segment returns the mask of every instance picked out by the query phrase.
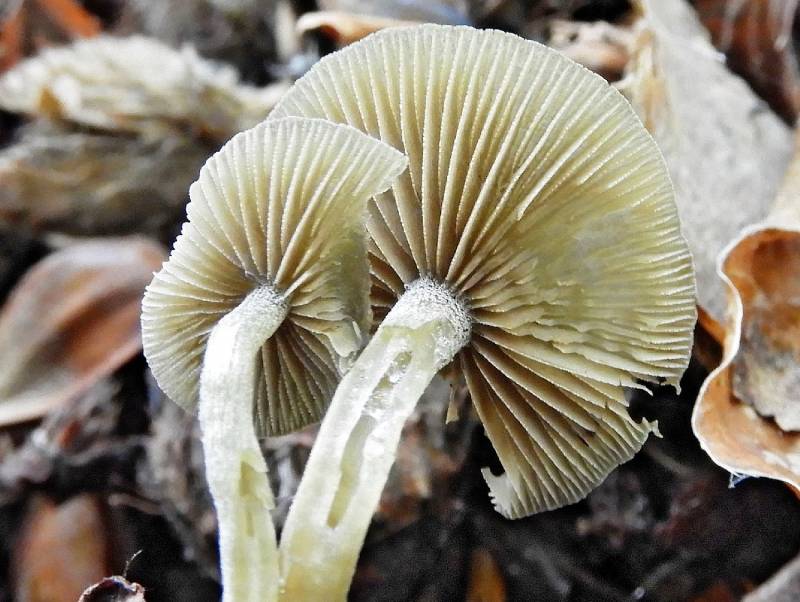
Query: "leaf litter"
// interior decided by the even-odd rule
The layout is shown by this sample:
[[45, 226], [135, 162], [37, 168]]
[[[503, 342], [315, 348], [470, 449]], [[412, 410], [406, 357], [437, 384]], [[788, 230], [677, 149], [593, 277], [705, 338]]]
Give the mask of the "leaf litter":
[[[2, 310], [0, 334], [12, 323], [1, 361], [11, 366], [13, 399], [27, 399], [0, 433], [0, 529], [13, 533], [35, 491], [66, 499], [87, 490], [101, 497], [100, 513], [123, 511], [131, 530], [124, 533], [128, 546], [142, 543], [153, 562], [134, 562], [129, 576], [118, 563], [106, 571], [125, 575], [102, 580], [84, 599], [104, 600], [116, 592], [140, 600], [216, 599], [213, 521], [194, 440], [196, 428], [190, 417], [163, 411], [170, 404], [145, 385], [134, 321], [137, 275], [156, 269], [164, 252], [151, 242], [152, 257], [114, 263], [116, 239], [82, 241], [80, 237], [139, 233], [169, 243], [183, 217], [186, 189], [204, 160], [235, 132], [262, 119], [292, 80], [329, 49], [384, 27], [412, 21], [468, 22], [513, 30], [557, 47], [623, 88], [659, 143], [676, 186], [682, 218], [700, 276], [700, 324], [695, 337], [695, 367], [684, 379], [681, 397], [658, 389], [650, 400], [634, 396], [633, 409], [659, 419], [664, 439], [648, 443], [641, 457], [619, 469], [585, 503], [516, 523], [501, 522], [477, 501], [481, 485], [464, 477], [475, 467], [497, 462], [465, 402], [457, 421], [444, 426], [446, 397], [434, 400], [406, 427], [400, 465], [390, 481], [354, 582], [354, 600], [487, 598], [575, 600], [608, 599], [739, 599], [800, 550], [800, 510], [792, 493], [767, 481], [750, 479], [728, 490], [728, 477], [702, 454], [690, 428], [689, 414], [706, 373], [723, 360], [705, 384], [695, 412], [694, 429], [705, 450], [727, 470], [797, 483], [797, 328], [797, 215], [789, 177], [773, 205], [794, 145], [787, 122], [797, 114], [797, 55], [790, 36], [797, 0], [696, 0], [697, 16], [683, 0], [640, 0], [632, 11], [625, 2], [485, 0], [445, 0], [430, 3], [339, 0], [311, 3], [192, 0], [180, 1], [128, 0], [111, 3], [26, 0], [23, 20], [0, 15], [0, 41], [18, 44], [0, 58], [11, 70], [0, 84], [2, 113], [0, 159], [0, 232], [10, 245], [30, 240], [56, 264], [47, 277], [61, 294], [38, 302], [28, 278], [42, 267], [31, 252], [7, 254], [2, 281], [11, 283], [29, 268]], [[313, 428], [265, 449], [284, 513], [314, 435]], [[86, 243], [111, 256], [100, 278], [119, 305], [86, 286], [69, 287], [69, 263], [80, 272], [83, 261], [55, 262]], [[40, 8], [79, 7], [105, 31], [95, 40], [68, 42], [93, 34]], [[15, 302], [20, 290], [32, 296], [28, 313]], [[121, 56], [121, 48], [140, 48], [140, 57]], [[23, 414], [45, 421], [33, 431]], [[18, 559], [20, 554], [6, 543], [0, 552]]]

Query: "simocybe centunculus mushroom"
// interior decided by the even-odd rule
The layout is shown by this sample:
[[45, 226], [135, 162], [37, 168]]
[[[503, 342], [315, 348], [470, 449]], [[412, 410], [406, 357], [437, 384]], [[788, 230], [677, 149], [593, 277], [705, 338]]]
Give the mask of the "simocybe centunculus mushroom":
[[369, 327], [369, 283], [364, 222], [367, 199], [385, 190], [408, 163], [399, 151], [350, 127], [313, 119], [291, 118], [264, 123], [236, 136], [206, 163], [190, 190], [187, 220], [169, 258], [145, 292], [142, 320], [144, 351], [157, 382], [172, 399], [190, 410], [198, 406], [208, 482], [217, 512], [224, 601], [276, 600], [278, 589], [278, 561], [274, 527], [269, 514], [274, 502], [257, 436], [284, 433], [318, 421], [350, 356], [360, 347]]
[[623, 389], [661, 380], [676, 385], [689, 360], [695, 314], [695, 286], [691, 257], [680, 231], [671, 183], [657, 147], [622, 96], [599, 77], [548, 48], [503, 32], [429, 25], [383, 31], [321, 60], [285, 96], [270, 117], [307, 116], [351, 125], [407, 154], [410, 168], [369, 206], [373, 310], [383, 322], [340, 384], [327, 411], [281, 539], [281, 574], [284, 600], [337, 600], [345, 598], [361, 545], [394, 458], [403, 424], [433, 376], [452, 363], [465, 376], [474, 405], [505, 471], [501, 476], [484, 471], [496, 509], [512, 519], [578, 501], [639, 450], [656, 424], [630, 418]]

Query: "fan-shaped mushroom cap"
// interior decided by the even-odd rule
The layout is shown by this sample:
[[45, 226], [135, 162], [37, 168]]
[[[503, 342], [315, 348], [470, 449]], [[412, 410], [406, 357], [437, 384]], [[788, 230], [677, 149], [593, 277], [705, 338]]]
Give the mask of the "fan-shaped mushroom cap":
[[255, 404], [258, 430], [265, 435], [282, 434], [319, 420], [339, 380], [341, 360], [356, 351], [369, 327], [368, 276], [365, 255], [366, 235], [363, 224], [366, 200], [386, 189], [407, 163], [401, 153], [353, 128], [313, 119], [292, 118], [264, 123], [234, 137], [206, 163], [190, 190], [188, 218], [169, 258], [146, 291], [142, 317], [144, 352], [159, 385], [174, 401], [191, 410], [197, 404], [200, 369], [211, 328], [253, 290], [266, 283], [283, 296], [289, 314], [274, 335], [263, 344], [258, 362]]
[[500, 477], [485, 473], [499, 512], [513, 518], [580, 500], [616, 466], [636, 453], [655, 425], [630, 419], [622, 386], [636, 386], [637, 379], [677, 381], [688, 363], [695, 315], [693, 266], [686, 243], [681, 234], [670, 181], [658, 149], [622, 96], [599, 77], [548, 48], [503, 32], [430, 25], [380, 32], [320, 61], [280, 102], [271, 116], [308, 115], [351, 125], [394, 146], [409, 156], [409, 170], [370, 205], [372, 300], [376, 312], [386, 311], [413, 280], [425, 275], [448, 284], [467, 305], [473, 319], [471, 342], [458, 355], [476, 407], [506, 472]]

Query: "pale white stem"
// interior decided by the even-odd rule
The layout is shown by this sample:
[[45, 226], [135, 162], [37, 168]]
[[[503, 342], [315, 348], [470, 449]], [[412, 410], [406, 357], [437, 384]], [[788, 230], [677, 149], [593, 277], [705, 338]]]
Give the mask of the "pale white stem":
[[272, 601], [277, 599], [278, 583], [278, 565], [276, 535], [270, 511], [274, 508], [274, 501], [267, 474], [267, 467], [259, 446], [253, 422], [253, 401], [257, 353], [266, 339], [273, 335], [287, 315], [287, 306], [283, 297], [267, 284], [248, 294], [241, 304], [219, 321], [209, 337], [200, 378], [199, 418], [205, 457], [206, 476], [218, 517], [220, 557], [224, 602]]
[[338, 387], [321, 426], [283, 532], [280, 550], [281, 600], [296, 602], [316, 600], [336, 601], [345, 599], [363, 541], [395, 457], [402, 428], [428, 384], [469, 340], [471, 321], [465, 305], [443, 285], [426, 278], [412, 283], [383, 322], [373, 338]]

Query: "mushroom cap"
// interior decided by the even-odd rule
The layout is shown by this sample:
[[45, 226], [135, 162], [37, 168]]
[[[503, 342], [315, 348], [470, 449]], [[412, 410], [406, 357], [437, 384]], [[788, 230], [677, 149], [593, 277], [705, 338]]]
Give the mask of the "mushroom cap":
[[201, 168], [198, 180], [191, 187], [186, 221], [168, 260], [147, 288], [143, 303], [142, 324], [144, 353], [157, 381], [170, 398], [190, 411], [197, 405], [200, 373], [208, 337], [215, 324], [256, 288], [267, 283], [284, 296], [288, 307], [288, 317], [261, 348], [257, 364], [257, 383], [254, 398], [257, 432], [264, 435], [284, 434], [320, 419], [337, 385], [346, 360], [360, 348], [370, 320], [364, 217], [368, 198], [386, 189], [406, 165], [405, 156], [390, 147], [350, 127], [313, 119], [291, 118], [266, 122], [235, 136]]
[[513, 518], [578, 501], [639, 449], [655, 425], [629, 417], [623, 387], [640, 386], [638, 380], [665, 380], [676, 385], [689, 360], [695, 316], [695, 287], [691, 257], [681, 232], [669, 176], [657, 147], [623, 97], [604, 80], [551, 49], [507, 33], [461, 27], [426, 25], [382, 31], [321, 60], [281, 100], [270, 117], [300, 115], [347, 123], [394, 146], [409, 157], [409, 169], [370, 205], [372, 300], [376, 316], [386, 312], [403, 292], [405, 285], [424, 275], [445, 282], [468, 306], [473, 319], [471, 343], [457, 355], [476, 408], [505, 469], [500, 477], [484, 471], [498, 511]]

